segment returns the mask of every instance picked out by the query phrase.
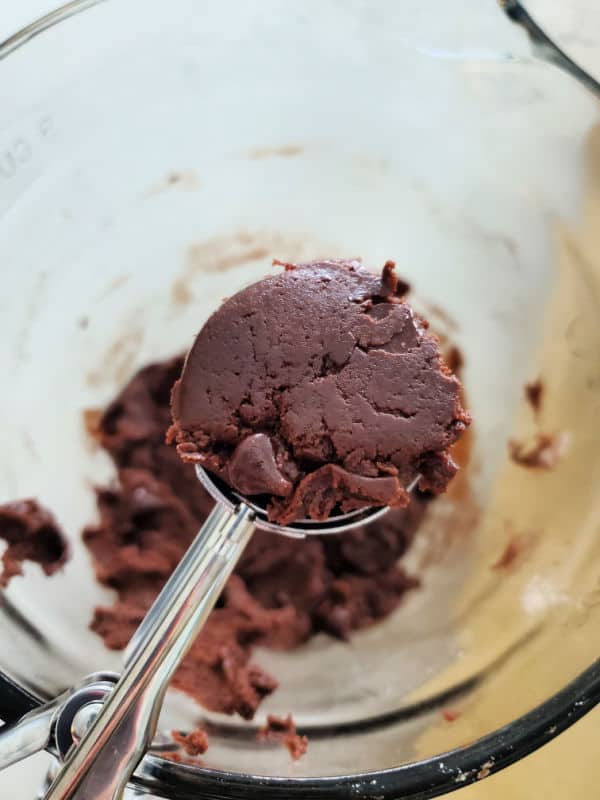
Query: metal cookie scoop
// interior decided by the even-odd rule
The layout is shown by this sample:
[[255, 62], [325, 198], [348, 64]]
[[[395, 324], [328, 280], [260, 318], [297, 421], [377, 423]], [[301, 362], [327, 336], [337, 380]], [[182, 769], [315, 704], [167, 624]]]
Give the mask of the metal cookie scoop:
[[[344, 532], [373, 521], [387, 512], [387, 508], [366, 508], [320, 522], [301, 520], [289, 526], [282, 526], [268, 522], [265, 508], [241, 496], [197, 466], [198, 479], [217, 502], [195, 539], [148, 612], [126, 649], [124, 670], [114, 688], [106, 697], [91, 725], [67, 755], [64, 764], [46, 794], [46, 800], [114, 800], [120, 797], [132, 773], [152, 742], [165, 692], [174, 673], [209, 615], [255, 528], [296, 537]], [[419, 475], [407, 488], [410, 492], [419, 481]]]

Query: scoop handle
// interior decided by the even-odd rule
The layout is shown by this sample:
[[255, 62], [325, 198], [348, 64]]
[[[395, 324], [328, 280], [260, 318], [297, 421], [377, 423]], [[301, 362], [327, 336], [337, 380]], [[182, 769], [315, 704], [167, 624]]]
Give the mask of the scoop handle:
[[151, 607], [140, 627], [140, 634], [128, 651], [125, 669], [114, 689], [106, 699], [99, 714], [77, 746], [72, 749], [45, 796], [45, 800], [117, 800], [121, 795], [131, 775], [153, 739], [165, 691], [172, 676], [208, 617], [254, 529], [254, 512], [243, 503], [231, 512], [217, 504], [174, 572]]

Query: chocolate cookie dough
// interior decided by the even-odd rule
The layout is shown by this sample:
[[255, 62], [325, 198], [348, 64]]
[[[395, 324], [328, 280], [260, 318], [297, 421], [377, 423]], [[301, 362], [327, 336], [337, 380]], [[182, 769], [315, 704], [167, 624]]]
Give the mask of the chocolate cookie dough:
[[526, 384], [524, 388], [525, 397], [532, 409], [535, 416], [538, 417], [541, 411], [544, 393], [544, 382], [539, 378], [536, 380]]
[[187, 733], [183, 733], [174, 729], [171, 733], [172, 740], [181, 747], [187, 755], [192, 757], [204, 754], [208, 748], [209, 744], [208, 737], [205, 731], [201, 729], [197, 729]]
[[[370, 625], [396, 609], [407, 591], [419, 584], [397, 562], [409, 546], [425, 512], [430, 497], [417, 491], [409, 508], [391, 510], [382, 520], [347, 534], [298, 540], [256, 531], [210, 618], [175, 676], [174, 684], [211, 710], [252, 717], [262, 699], [277, 687], [277, 680], [250, 659], [256, 644], [278, 649], [292, 649], [320, 631], [345, 639], [356, 629]], [[114, 486], [97, 489], [100, 522], [86, 529], [84, 537], [92, 554], [98, 579], [117, 593], [113, 605], [96, 608], [92, 626], [110, 648], [124, 648], [160, 589], [194, 537], [213, 504], [195, 477], [194, 467], [181, 461], [163, 437], [170, 420], [169, 401], [171, 387], [182, 370], [183, 359], [179, 358], [160, 364], [153, 364], [138, 372], [101, 416], [97, 436], [116, 464], [118, 479]]]
[[563, 432], [555, 434], [537, 433], [532, 444], [512, 439], [508, 443], [509, 454], [512, 461], [521, 466], [534, 469], [549, 470], [554, 469], [567, 455], [570, 444], [570, 437], [568, 433]]
[[22, 574], [22, 565], [25, 560], [38, 563], [46, 575], [53, 575], [63, 566], [68, 557], [68, 547], [64, 536], [52, 515], [33, 499], [28, 499], [0, 505], [0, 538], [6, 542], [7, 546], [2, 556], [2, 569], [0, 573], [0, 587], [6, 587], [12, 578]]
[[303, 756], [306, 752], [308, 747], [308, 740], [306, 736], [298, 734], [295, 723], [291, 714], [284, 717], [268, 714], [266, 724], [258, 731], [258, 740], [263, 741], [280, 743], [286, 746], [293, 760], [297, 760]]
[[358, 261], [328, 261], [286, 266], [285, 271], [244, 289], [225, 302], [198, 334], [172, 396], [173, 425], [169, 434], [184, 461], [199, 463], [244, 495], [266, 495], [270, 520], [286, 524], [302, 517], [325, 520], [336, 507], [343, 512], [366, 506], [406, 507], [410, 499], [405, 487], [420, 475], [420, 488], [442, 493], [458, 468], [448, 452], [471, 420], [460, 403], [460, 384], [443, 362], [437, 340], [426, 332], [427, 324], [401, 297], [404, 290], [395, 273], [393, 261], [387, 263], [379, 277], [364, 269]]

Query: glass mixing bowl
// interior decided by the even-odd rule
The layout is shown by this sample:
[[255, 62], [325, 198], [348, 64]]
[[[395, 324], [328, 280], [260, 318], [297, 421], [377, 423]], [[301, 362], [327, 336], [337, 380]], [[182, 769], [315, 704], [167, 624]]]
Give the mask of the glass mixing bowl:
[[[600, 350], [600, 136], [597, 100], [570, 75], [533, 57], [527, 39], [493, 3], [465, 0], [441, 11], [438, 3], [410, 1], [221, 2], [123, 0], [117, 3], [74, 2], [8, 41], [0, 51], [0, 142], [1, 364], [4, 425], [1, 429], [0, 501], [35, 496], [52, 509], [69, 535], [73, 555], [62, 573], [49, 579], [30, 564], [2, 595], [0, 645], [3, 679], [0, 716], [10, 721], [38, 698], [49, 698], [95, 669], [119, 668], [121, 655], [107, 650], [88, 627], [95, 604], [111, 602], [111, 593], [97, 584], [79, 532], [96, 517], [93, 485], [108, 483], [114, 472], [105, 454], [91, 447], [82, 418], [87, 409], [105, 406], [140, 366], [182, 352], [222, 297], [269, 272], [272, 257], [289, 260], [360, 255], [374, 267], [393, 257], [412, 286], [414, 303], [463, 354], [466, 392], [475, 423], [462, 477], [446, 497], [436, 500], [405, 562], [423, 583], [391, 617], [341, 643], [321, 634], [291, 653], [258, 650], [253, 656], [282, 682], [251, 722], [205, 712], [180, 693], [170, 692], [160, 727], [186, 729], [209, 721], [212, 733], [205, 768], [179, 765], [150, 754], [137, 773], [134, 792], [169, 798], [309, 797], [422, 798], [455, 789], [503, 768], [555, 736], [595, 704], [600, 694], [600, 666], [596, 665], [599, 612]], [[255, 742], [265, 714], [290, 712], [311, 741], [307, 756], [293, 764], [284, 750]], [[558, 436], [563, 451], [553, 469], [525, 468], [508, 458], [508, 439], [531, 441], [540, 433]], [[545, 387], [538, 415], [524, 400], [524, 385], [540, 376]]]

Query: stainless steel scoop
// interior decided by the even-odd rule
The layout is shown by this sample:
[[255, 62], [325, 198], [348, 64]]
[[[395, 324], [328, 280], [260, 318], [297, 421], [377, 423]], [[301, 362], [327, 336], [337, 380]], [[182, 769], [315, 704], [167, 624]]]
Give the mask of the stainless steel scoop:
[[[133, 771], [152, 742], [165, 692], [172, 676], [208, 617], [255, 528], [296, 537], [344, 532], [373, 521], [387, 512], [387, 508], [363, 509], [317, 523], [311, 520], [301, 520], [287, 527], [270, 523], [264, 508], [239, 495], [197, 466], [197, 474], [200, 481], [217, 503], [195, 539], [148, 612], [126, 650], [124, 670], [113, 689], [85, 715], [89, 726], [67, 755], [63, 765], [45, 796], [47, 800], [113, 800], [120, 797]], [[418, 476], [407, 489], [412, 490], [418, 482]]]

